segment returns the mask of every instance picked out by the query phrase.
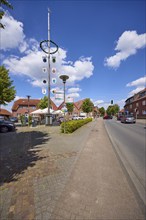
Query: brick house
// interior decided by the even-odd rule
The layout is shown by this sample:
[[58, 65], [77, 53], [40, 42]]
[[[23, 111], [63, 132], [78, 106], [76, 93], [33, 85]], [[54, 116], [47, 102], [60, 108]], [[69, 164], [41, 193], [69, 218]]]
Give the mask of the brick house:
[[[40, 99], [29, 99], [29, 102], [28, 99], [20, 99], [16, 101], [15, 101], [12, 107], [12, 115], [18, 117], [21, 115], [25, 115], [27, 116], [28, 114], [28, 110], [29, 112], [30, 113], [35, 110], [38, 109], [38, 104], [40, 101]], [[53, 110], [57, 110], [57, 107], [51, 99], [51, 105]]]
[[[78, 116], [82, 114], [86, 114], [84, 113], [83, 113], [82, 109], [82, 105], [85, 99], [81, 100], [78, 101], [73, 103], [74, 105], [73, 111], [71, 115], [71, 112], [70, 115]], [[93, 112], [92, 112], [87, 115], [91, 116], [96, 114], [97, 116], [99, 112], [97, 107], [94, 107], [93, 110]], [[58, 110], [61, 110], [64, 104], [64, 102], [62, 102], [60, 106], [59, 105]]]
[[136, 117], [140, 119], [146, 119], [146, 88], [142, 90], [136, 94], [127, 99], [125, 102], [124, 110], [129, 112], [130, 113], [131, 113]]
[[8, 118], [12, 116], [12, 113], [5, 109], [1, 108], [0, 109], [0, 116], [6, 118]]

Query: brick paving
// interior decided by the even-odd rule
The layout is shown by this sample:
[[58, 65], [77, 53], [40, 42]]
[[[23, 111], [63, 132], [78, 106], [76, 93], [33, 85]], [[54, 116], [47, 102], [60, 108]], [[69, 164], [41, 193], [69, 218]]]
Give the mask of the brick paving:
[[19, 128], [16, 133], [0, 134], [1, 171], [0, 178], [0, 219], [19, 220], [41, 220], [78, 219], [82, 220], [87, 219], [107, 219], [140, 220], [144, 219], [144, 215], [139, 206], [133, 191], [130, 186], [126, 177], [114, 152], [104, 127], [102, 119], [97, 120], [82, 127], [72, 134], [61, 134], [59, 126], [49, 127]]

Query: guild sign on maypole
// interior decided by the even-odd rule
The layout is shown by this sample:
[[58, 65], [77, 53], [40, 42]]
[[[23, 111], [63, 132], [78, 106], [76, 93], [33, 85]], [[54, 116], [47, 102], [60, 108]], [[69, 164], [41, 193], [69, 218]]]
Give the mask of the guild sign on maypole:
[[[46, 125], [48, 125], [52, 124], [52, 119], [50, 113], [50, 71], [51, 73], [50, 68], [50, 55], [55, 54], [58, 50], [58, 45], [54, 42], [51, 40], [50, 39], [50, 11], [48, 8], [48, 40], [44, 40], [40, 42], [40, 47], [44, 53], [48, 54], [47, 55], [42, 57], [44, 63], [46, 63], [48, 60], [48, 81], [47, 79], [48, 83], [48, 113], [46, 115]], [[54, 51], [50, 51], [50, 44], [52, 44], [54, 49], [55, 46], [55, 50]], [[56, 61], [56, 57], [54, 56], [52, 56], [52, 62], [55, 63]], [[45, 73], [45, 68], [43, 68], [43, 72]], [[46, 83], [45, 79], [44, 81], [43, 79], [43, 83]]]

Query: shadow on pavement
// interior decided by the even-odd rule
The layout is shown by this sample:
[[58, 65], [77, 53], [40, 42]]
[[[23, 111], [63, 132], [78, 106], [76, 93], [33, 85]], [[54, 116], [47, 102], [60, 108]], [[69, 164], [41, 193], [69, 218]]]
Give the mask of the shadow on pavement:
[[7, 182], [8, 183], [12, 181], [17, 181], [18, 177], [18, 175], [24, 173], [25, 170], [29, 167], [33, 167], [35, 164], [37, 160], [41, 160], [45, 157], [40, 157], [38, 154], [40, 150], [39, 147], [42, 147], [39, 145], [45, 144], [50, 138], [48, 135], [48, 133], [44, 133], [39, 131], [32, 131], [30, 132], [21, 132], [17, 133], [15, 132], [11, 132], [3, 134], [0, 134], [0, 185], [2, 185]]

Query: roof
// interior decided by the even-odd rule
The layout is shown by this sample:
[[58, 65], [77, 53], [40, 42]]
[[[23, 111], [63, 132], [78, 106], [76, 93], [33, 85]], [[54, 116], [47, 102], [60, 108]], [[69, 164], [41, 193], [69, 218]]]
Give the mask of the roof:
[[[125, 102], [126, 102], [132, 98], [134, 98], [132, 102], [135, 102], [136, 100], [138, 100], [144, 97], [140, 97], [140, 94], [146, 91], [146, 88], [145, 88], [127, 99], [127, 98]], [[145, 96], [144, 96], [145, 97]]]
[[[29, 99], [29, 102], [28, 101], [28, 99], [17, 99], [19, 100], [15, 101], [12, 107], [12, 111], [17, 111], [17, 110], [21, 104], [21, 107], [23, 105], [24, 106], [28, 106], [29, 103], [30, 108], [32, 106], [37, 106], [40, 101], [40, 99]], [[51, 102], [53, 110], [57, 110], [57, 107], [53, 101], [51, 99]]]
[[12, 111], [16, 111], [20, 105], [28, 106], [28, 103], [29, 105], [30, 106], [35, 106], [33, 105], [37, 106], [40, 101], [40, 99], [29, 99], [29, 103], [28, 102], [28, 99], [19, 99], [15, 101], [12, 107]]
[[9, 116], [13, 115], [12, 114], [12, 113], [5, 109], [0, 108], [0, 115]]
[[80, 109], [85, 99], [81, 100], [80, 100], [74, 103], [78, 110]]

